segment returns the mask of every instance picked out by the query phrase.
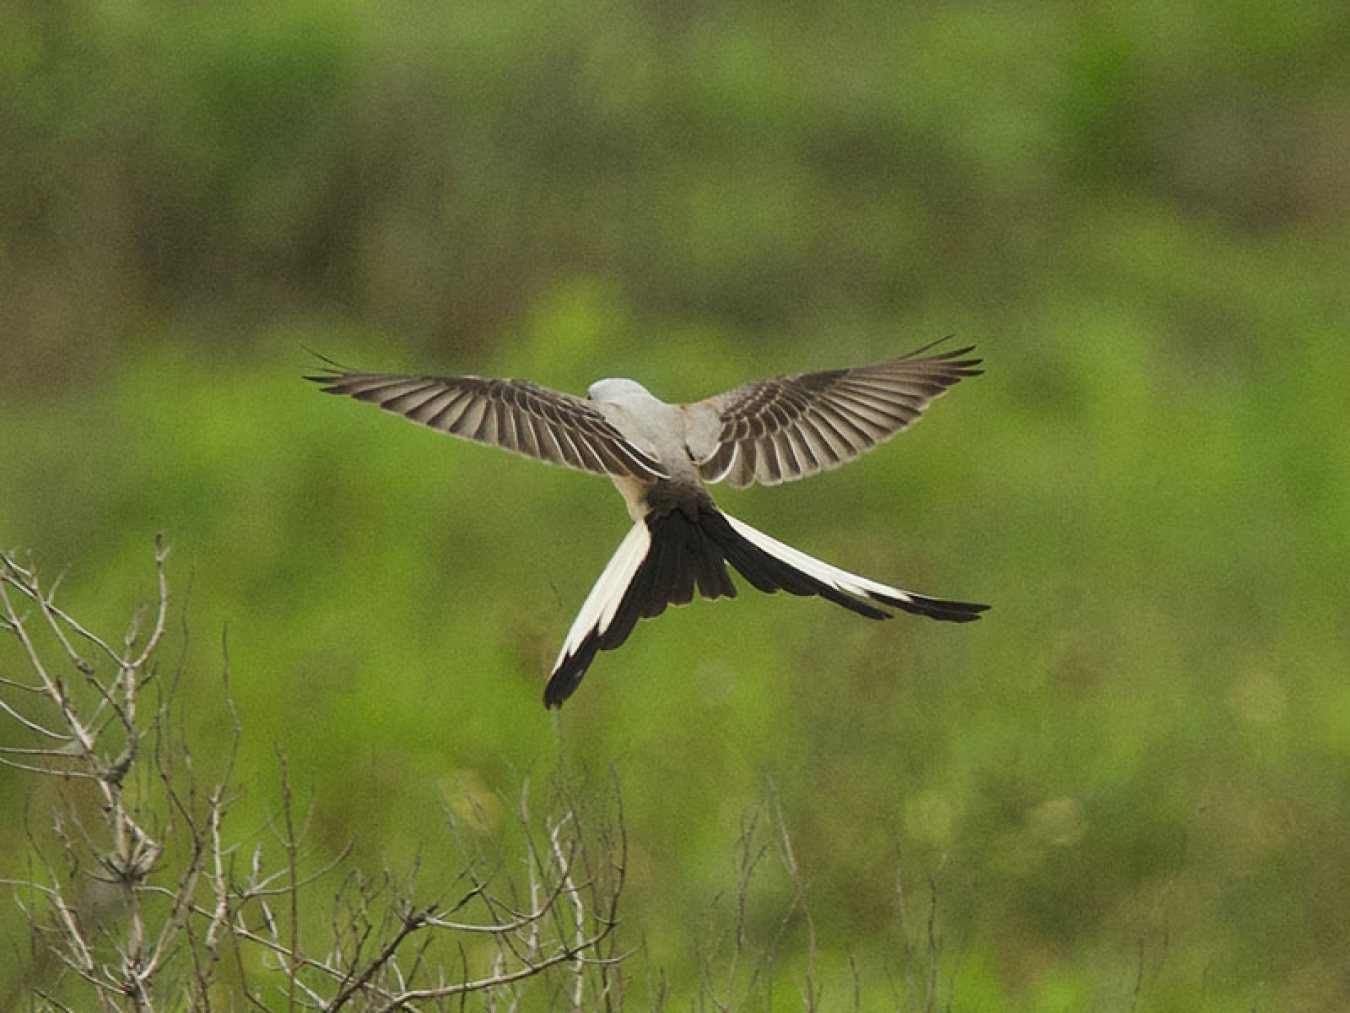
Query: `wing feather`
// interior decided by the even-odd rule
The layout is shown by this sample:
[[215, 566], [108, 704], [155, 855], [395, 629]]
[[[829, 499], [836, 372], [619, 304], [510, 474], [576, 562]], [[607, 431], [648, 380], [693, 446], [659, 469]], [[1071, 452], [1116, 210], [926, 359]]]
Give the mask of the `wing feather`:
[[357, 372], [334, 366], [307, 378], [319, 384], [326, 393], [346, 395], [370, 403], [438, 431], [498, 447], [539, 460], [599, 474], [650, 479], [667, 477], [657, 461], [629, 440], [589, 400], [522, 381], [471, 376], [415, 376]]
[[915, 423], [931, 401], [963, 378], [981, 374], [979, 358], [970, 357], [973, 345], [930, 354], [938, 341], [899, 358], [867, 366], [792, 375], [747, 384], [690, 407], [716, 416], [714, 445], [700, 447], [697, 463], [704, 482], [727, 481], [738, 488], [756, 481], [768, 485], [799, 479], [842, 465]]

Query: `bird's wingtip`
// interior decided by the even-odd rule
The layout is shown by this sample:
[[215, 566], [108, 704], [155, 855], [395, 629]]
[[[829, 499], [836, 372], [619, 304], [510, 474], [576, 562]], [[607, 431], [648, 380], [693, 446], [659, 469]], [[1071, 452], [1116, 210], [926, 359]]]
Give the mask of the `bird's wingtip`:
[[356, 372], [354, 369], [313, 348], [303, 344], [299, 346], [310, 356], [317, 361], [316, 365], [319, 372], [304, 374], [303, 379], [320, 384], [329, 383], [346, 375]]

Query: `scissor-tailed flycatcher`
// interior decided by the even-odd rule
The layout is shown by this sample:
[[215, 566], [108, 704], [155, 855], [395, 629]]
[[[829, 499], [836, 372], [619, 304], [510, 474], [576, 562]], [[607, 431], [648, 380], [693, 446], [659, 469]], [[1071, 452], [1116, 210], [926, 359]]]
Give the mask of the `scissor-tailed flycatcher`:
[[840, 466], [911, 425], [932, 399], [963, 378], [980, 374], [971, 346], [925, 356], [932, 345], [877, 365], [792, 375], [750, 383], [693, 404], [666, 404], [632, 379], [603, 379], [591, 385], [587, 399], [521, 381], [464, 376], [411, 376], [355, 372], [335, 367], [311, 378], [329, 393], [349, 395], [432, 428], [551, 463], [608, 476], [625, 499], [634, 524], [587, 597], [564, 642], [545, 689], [544, 704], [557, 708], [575, 691], [597, 651], [620, 647], [639, 620], [692, 600], [695, 590], [710, 599], [737, 595], [724, 564], [728, 563], [759, 591], [817, 595], [871, 619], [892, 618], [881, 605], [945, 621], [964, 622], [979, 618], [986, 605], [930, 598], [854, 575], [792, 548], [718, 510], [704, 484], [725, 480], [737, 487], [780, 484]]

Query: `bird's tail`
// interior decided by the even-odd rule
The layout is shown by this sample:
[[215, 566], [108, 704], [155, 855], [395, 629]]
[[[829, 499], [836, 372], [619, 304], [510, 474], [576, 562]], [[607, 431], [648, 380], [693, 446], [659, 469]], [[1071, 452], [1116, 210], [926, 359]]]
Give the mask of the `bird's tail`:
[[725, 565], [729, 563], [756, 589], [770, 593], [781, 590], [798, 596], [816, 595], [871, 619], [892, 618], [880, 605], [947, 621], [964, 622], [976, 619], [989, 606], [925, 597], [844, 571], [784, 544], [709, 505], [699, 505], [688, 513], [678, 508], [666, 513], [650, 513], [629, 531], [587, 597], [566, 638], [545, 689], [544, 701], [547, 707], [559, 707], [575, 691], [597, 651], [617, 648], [626, 640], [639, 619], [658, 615], [669, 605], [688, 604], [696, 591], [708, 599], [737, 596]]

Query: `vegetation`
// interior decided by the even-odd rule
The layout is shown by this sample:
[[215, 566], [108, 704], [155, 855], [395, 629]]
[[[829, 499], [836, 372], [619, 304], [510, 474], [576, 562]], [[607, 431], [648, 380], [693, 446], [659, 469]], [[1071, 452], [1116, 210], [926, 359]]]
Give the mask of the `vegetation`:
[[[0, 7], [0, 331], [0, 549], [61, 585], [63, 609], [100, 631], [156, 598], [152, 540], [164, 533], [170, 601], [160, 672], [171, 674], [203, 791], [234, 754], [233, 827], [263, 837], [282, 804], [279, 753], [305, 819], [305, 855], [402, 882], [418, 867], [418, 903], [446, 902], [461, 864], [447, 856], [451, 821], [512, 840], [521, 785], [620, 779], [628, 849], [619, 922], [626, 1007], [881, 1008], [1335, 1009], [1350, 992], [1344, 870], [1350, 867], [1350, 609], [1350, 455], [1345, 454], [1350, 213], [1350, 25], [1337, 4], [1039, 5], [754, 4], [740, 7], [318, 2], [191, 4], [18, 0]], [[980, 624], [864, 623], [815, 601], [750, 596], [671, 611], [599, 661], [559, 716], [539, 705], [543, 676], [572, 615], [628, 523], [604, 483], [438, 437], [304, 385], [312, 348], [358, 367], [515, 375], [578, 392], [601, 374], [634, 376], [665, 398], [696, 398], [763, 375], [887, 358], [949, 332], [979, 344], [988, 374], [957, 386], [916, 429], [850, 467], [786, 489], [717, 492], [730, 511], [823, 558], [928, 593], [994, 603]], [[31, 880], [33, 848], [50, 844], [54, 788], [25, 771], [0, 770], [0, 877]], [[22, 917], [0, 917], [0, 982], [30, 982], [36, 958]], [[27, 678], [22, 645], [1, 636], [0, 677]], [[322, 938], [333, 907], [300, 910], [304, 938]], [[238, 743], [220, 681], [225, 630]], [[0, 746], [34, 746], [14, 722], [0, 724]]]

